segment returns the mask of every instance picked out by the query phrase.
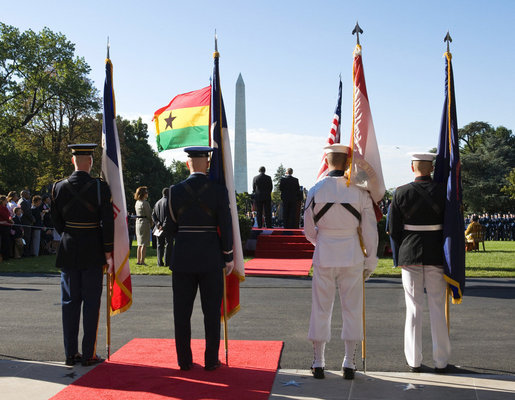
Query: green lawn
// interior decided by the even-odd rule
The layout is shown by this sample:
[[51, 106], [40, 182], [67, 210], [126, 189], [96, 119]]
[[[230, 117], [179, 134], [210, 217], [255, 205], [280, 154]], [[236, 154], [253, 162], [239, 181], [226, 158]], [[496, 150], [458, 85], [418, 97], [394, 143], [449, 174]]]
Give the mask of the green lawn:
[[[515, 277], [515, 241], [487, 241], [485, 244], [485, 253], [480, 245], [481, 251], [475, 252], [466, 252], [466, 277], [490, 277], [488, 278], [498, 277], [510, 278]], [[375, 271], [374, 276], [400, 276], [400, 269], [392, 267], [393, 263], [391, 258], [381, 258]]]
[[[486, 277], [490, 278], [497, 277], [511, 278], [515, 277], [515, 241], [491, 241], [485, 243], [486, 251], [470, 252], [466, 252], [466, 273], [467, 277]], [[55, 256], [41, 256], [37, 257], [32, 257], [16, 260], [12, 259], [0, 263], [0, 273], [56, 273], [60, 272], [55, 268]], [[147, 248], [146, 266], [140, 266], [136, 265], [136, 246], [133, 246], [131, 250], [130, 263], [131, 273], [135, 275], [168, 275], [172, 272], [166, 267], [157, 267], [156, 249]], [[400, 277], [400, 269], [391, 267], [393, 266], [391, 258], [380, 258], [374, 277]]]

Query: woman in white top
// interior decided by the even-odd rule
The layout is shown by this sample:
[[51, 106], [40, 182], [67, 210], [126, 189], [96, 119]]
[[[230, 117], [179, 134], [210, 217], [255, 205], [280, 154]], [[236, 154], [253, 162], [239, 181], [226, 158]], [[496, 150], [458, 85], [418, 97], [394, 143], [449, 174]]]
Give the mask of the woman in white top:
[[152, 210], [148, 201], [148, 189], [145, 185], [137, 188], [134, 198], [136, 201], [135, 205], [136, 219], [135, 228], [136, 226], [137, 250], [137, 265], [145, 265], [146, 248], [150, 243], [150, 239], [152, 215]]

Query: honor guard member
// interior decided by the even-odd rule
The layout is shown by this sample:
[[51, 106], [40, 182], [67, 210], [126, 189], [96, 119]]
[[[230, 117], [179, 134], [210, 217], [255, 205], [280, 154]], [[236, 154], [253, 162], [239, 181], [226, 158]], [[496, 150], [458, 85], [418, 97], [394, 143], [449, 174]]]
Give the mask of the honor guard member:
[[424, 303], [424, 287], [427, 293], [433, 348], [433, 356], [436, 372], [446, 372], [451, 349], [445, 315], [446, 291], [447, 285], [443, 273], [443, 224], [446, 190], [444, 185], [433, 182], [430, 175], [433, 170], [434, 153], [411, 153], [411, 168], [415, 175], [415, 181], [397, 188], [394, 194], [390, 212], [389, 225], [389, 232], [394, 243], [396, 266], [402, 267], [402, 280], [405, 293], [406, 313], [404, 340], [404, 351], [409, 369], [413, 372], [420, 372], [422, 357], [422, 319]]
[[312, 306], [308, 338], [313, 342], [314, 358], [312, 365], [312, 372], [315, 378], [320, 379], [324, 378], [325, 357], [325, 344], [331, 339], [331, 320], [336, 287], [338, 287], [341, 303], [343, 324], [341, 337], [345, 344], [345, 355], [342, 366], [345, 379], [353, 379], [355, 370], [355, 354], [357, 343], [363, 339], [363, 279], [368, 279], [377, 266], [378, 231], [372, 201], [368, 192], [355, 186], [347, 186], [347, 179], [344, 175], [349, 148], [339, 144], [324, 146], [329, 171], [328, 175], [317, 183], [308, 193], [304, 215], [305, 235], [315, 246], [313, 258]]
[[[62, 235], [57, 254], [56, 265], [61, 271], [62, 319], [66, 365], [73, 365], [80, 360], [84, 367], [104, 361], [96, 355], [96, 342], [103, 282], [103, 266], [108, 264], [112, 273], [112, 260], [114, 225], [113, 209], [110, 189], [106, 183], [99, 179], [90, 176], [93, 160], [92, 153], [97, 144], [77, 144], [68, 146], [72, 152], [72, 160], [75, 170], [69, 178], [56, 182], [52, 189], [51, 216], [56, 229]], [[81, 306], [83, 315], [83, 327], [82, 356], [79, 352], [78, 341]]]
[[220, 339], [220, 314], [224, 283], [223, 268], [227, 267], [226, 273], [230, 274], [233, 268], [233, 246], [232, 227], [227, 188], [210, 180], [206, 175], [209, 165], [209, 153], [214, 150], [209, 147], [189, 147], [184, 149], [188, 155], [187, 164], [191, 174], [186, 180], [170, 187], [168, 199], [171, 222], [164, 225], [175, 235], [175, 242], [171, 265], [172, 275], [174, 322], [177, 358], [180, 370], [190, 370], [193, 365], [191, 346], [191, 318], [194, 302], [198, 287], [200, 290], [201, 305], [204, 316], [205, 344], [204, 366], [206, 370], [214, 370], [221, 365], [218, 358]]

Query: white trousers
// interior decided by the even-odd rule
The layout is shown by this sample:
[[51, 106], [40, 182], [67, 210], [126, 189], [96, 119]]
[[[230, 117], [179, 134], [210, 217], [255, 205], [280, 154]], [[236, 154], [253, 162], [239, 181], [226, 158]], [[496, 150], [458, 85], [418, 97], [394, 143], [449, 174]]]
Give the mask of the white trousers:
[[314, 267], [312, 285], [312, 306], [309, 330], [308, 335], [308, 339], [314, 342], [328, 342], [331, 338], [331, 320], [336, 289], [338, 287], [340, 297], [343, 320], [341, 338], [345, 340], [361, 341], [363, 337], [362, 315], [363, 299], [363, 265], [348, 267]]
[[448, 363], [450, 356], [451, 348], [445, 316], [446, 290], [447, 284], [443, 276], [443, 268], [436, 266], [402, 266], [402, 280], [405, 293], [406, 313], [404, 344], [405, 357], [409, 366], [414, 367], [420, 367], [422, 360], [422, 322], [424, 302], [424, 288], [426, 288], [430, 318], [434, 365], [438, 368], [444, 368]]

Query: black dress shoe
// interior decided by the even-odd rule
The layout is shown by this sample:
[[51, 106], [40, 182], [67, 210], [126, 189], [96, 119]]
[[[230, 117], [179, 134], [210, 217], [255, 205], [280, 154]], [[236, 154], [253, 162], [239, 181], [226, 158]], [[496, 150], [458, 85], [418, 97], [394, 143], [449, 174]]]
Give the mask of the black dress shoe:
[[218, 360], [215, 364], [211, 365], [207, 365], [203, 368], [208, 371], [213, 371], [217, 369], [222, 365], [220, 361]]
[[347, 380], [353, 380], [355, 375], [355, 369], [351, 368], [344, 367], [343, 370], [343, 378]]
[[436, 367], [434, 368], [434, 372], [440, 374], [444, 374], [448, 372], [449, 372], [449, 367], [447, 364], [446, 366], [442, 368], [438, 368]]
[[315, 379], [324, 379], [325, 377], [324, 368], [320, 367], [311, 367], [311, 371]]
[[193, 364], [192, 363], [188, 363], [190, 364], [180, 365], [180, 370], [185, 371], [190, 371], [193, 366]]
[[69, 357], [66, 358], [65, 365], [70, 366], [72, 366], [81, 361], [82, 357], [83, 356], [79, 353], [78, 353], [73, 356]]
[[87, 359], [82, 359], [81, 364], [83, 366], [90, 366], [98, 364], [103, 362], [105, 360], [97, 355], [95, 355], [91, 358]]
[[408, 367], [409, 371], [415, 373], [420, 373], [421, 371], [421, 369], [420, 365], [419, 367], [413, 367], [408, 365]]

